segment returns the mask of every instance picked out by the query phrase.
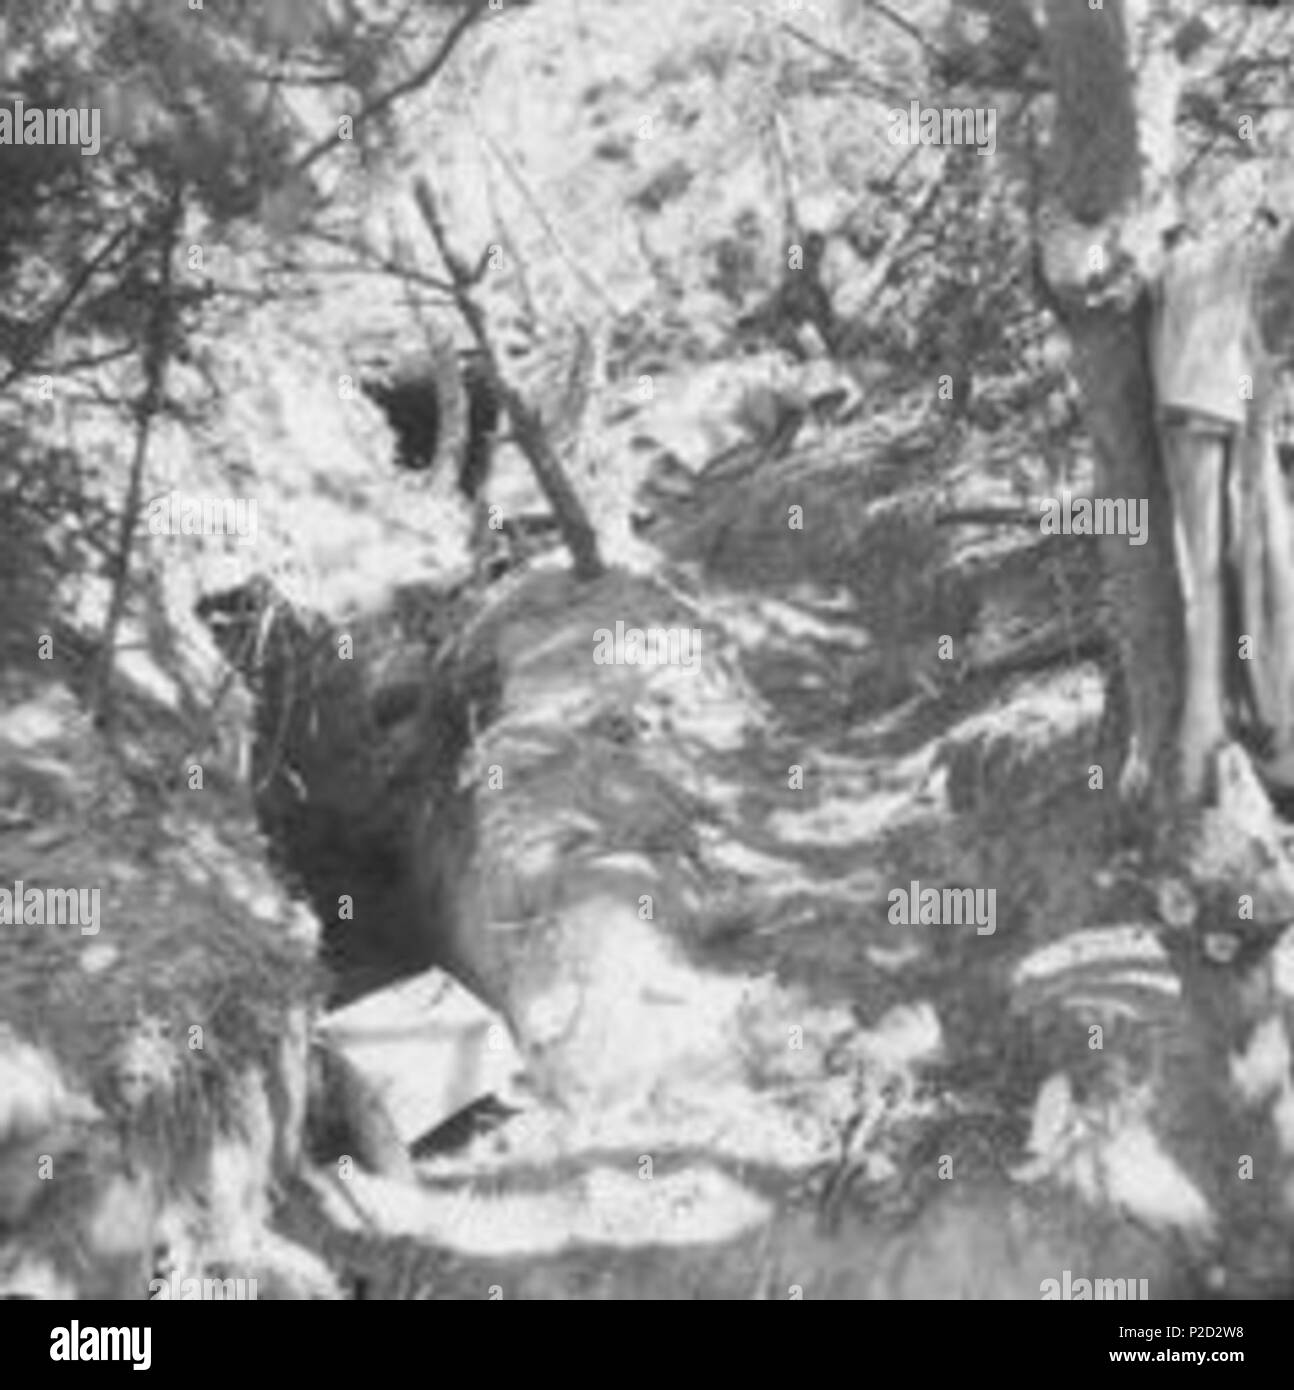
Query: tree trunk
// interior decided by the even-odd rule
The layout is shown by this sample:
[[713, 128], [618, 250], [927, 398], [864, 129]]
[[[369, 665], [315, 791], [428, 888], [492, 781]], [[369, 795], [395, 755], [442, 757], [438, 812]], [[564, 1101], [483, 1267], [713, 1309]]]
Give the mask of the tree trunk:
[[1097, 497], [1146, 499], [1149, 522], [1145, 545], [1132, 545], [1126, 535], [1102, 535], [1097, 545], [1108, 615], [1125, 687], [1129, 726], [1119, 787], [1126, 798], [1160, 804], [1171, 800], [1175, 789], [1175, 745], [1180, 713], [1180, 655], [1183, 644], [1183, 611], [1174, 562], [1171, 503], [1159, 450], [1147, 349], [1151, 305], [1139, 267], [1129, 266], [1114, 237], [1120, 225], [1143, 213], [1137, 118], [1128, 59], [1122, 0], [1108, 0], [1104, 10], [1090, 11], [1084, 0], [1047, 0], [1045, 37], [1056, 92], [1052, 184], [1044, 214], [1043, 267], [1053, 304], [1073, 343], [1073, 359], [1095, 452]]
[[[1276, 246], [1273, 214], [1261, 215], [1256, 187], [1242, 175], [1182, 181], [1174, 143], [1182, 77], [1174, 35], [1153, 31], [1134, 82], [1124, 19], [1131, 0], [1106, 0], [1103, 10], [1089, 10], [1085, 0], [1045, 0], [1047, 47], [1056, 97], [1051, 187], [1043, 215], [1042, 266], [1047, 290], [1074, 344], [1074, 358], [1096, 454], [1098, 495], [1148, 500], [1148, 542], [1134, 547], [1121, 535], [1100, 538], [1103, 578], [1128, 704], [1128, 746], [1120, 789], [1150, 792], [1151, 811], [1212, 801], [1218, 753], [1237, 728], [1237, 693], [1259, 737], [1269, 784], [1294, 778], [1294, 559], [1285, 490], [1276, 453], [1277, 353], [1289, 343], [1294, 311], [1294, 234]], [[1195, 199], [1185, 217], [1178, 197]]]

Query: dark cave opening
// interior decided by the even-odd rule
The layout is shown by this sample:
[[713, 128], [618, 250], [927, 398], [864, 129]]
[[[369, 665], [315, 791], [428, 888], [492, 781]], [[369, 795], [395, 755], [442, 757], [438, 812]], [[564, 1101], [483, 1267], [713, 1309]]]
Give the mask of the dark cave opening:
[[396, 437], [395, 466], [411, 471], [427, 471], [439, 465], [446, 452], [456, 455], [456, 486], [469, 501], [475, 501], [488, 477], [500, 414], [498, 396], [486, 367], [475, 355], [463, 355], [457, 365], [457, 379], [447, 381], [444, 367], [424, 356], [386, 373], [361, 377], [361, 388], [383, 411]]

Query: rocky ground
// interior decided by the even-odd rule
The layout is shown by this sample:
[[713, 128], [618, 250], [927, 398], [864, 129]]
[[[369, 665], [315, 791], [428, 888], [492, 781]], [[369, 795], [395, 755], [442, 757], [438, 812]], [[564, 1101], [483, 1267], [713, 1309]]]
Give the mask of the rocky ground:
[[[19, 1176], [36, 1152], [81, 1175], [78, 1189], [50, 1184], [60, 1226], [40, 1222], [42, 1186], [11, 1182], [9, 1288], [52, 1283], [137, 1296], [152, 1259], [236, 1271], [285, 1296], [423, 1297], [624, 1296], [1035, 1296], [1050, 1266], [1148, 1278], [1158, 1290], [1278, 1291], [1286, 1258], [1269, 1222], [1284, 1192], [1288, 957], [1275, 888], [1243, 935], [1189, 873], [1125, 849], [1089, 768], [1100, 759], [1101, 670], [1042, 640], [1030, 610], [1057, 614], [1045, 572], [1030, 586], [1021, 548], [948, 547], [915, 477], [891, 487], [881, 466], [817, 482], [847, 549], [870, 558], [862, 573], [842, 571], [830, 546], [788, 559], [739, 537], [766, 504], [755, 467], [740, 506], [692, 508], [696, 556], [579, 585], [554, 551], [448, 610], [430, 591], [353, 629], [361, 659], [341, 664], [317, 620], [282, 609], [249, 680], [250, 797], [234, 777], [213, 776], [195, 822], [191, 789], [157, 785], [158, 712], [139, 717], [134, 743], [103, 744], [68, 690], [27, 676], [5, 719], [6, 879], [79, 878], [105, 884], [101, 939], [59, 927], [58, 951], [6, 937], [6, 1067], [20, 1080], [7, 1109], [6, 1171]], [[911, 595], [877, 590], [923, 542], [944, 544], [959, 591], [957, 663], [923, 659]], [[401, 1016], [379, 1002], [357, 1026], [319, 1017], [376, 958], [391, 975], [450, 965], [487, 1004], [452, 1007], [436, 987]], [[589, 634], [613, 621], [699, 630], [694, 666], [595, 665]], [[992, 914], [958, 924], [895, 920], [891, 895], [920, 887], [996, 890]], [[312, 983], [309, 929], [294, 948], [284, 882], [317, 907], [353, 889], [355, 921], [324, 920], [329, 983]], [[303, 1131], [307, 1044], [294, 1019], [356, 1084], [315, 1079], [315, 1121]], [[1259, 1155], [1265, 1183], [1235, 1181], [1236, 1143]], [[486, 1096], [474, 1122], [439, 1126]], [[1212, 940], [1232, 943], [1235, 960], [1212, 962]]]

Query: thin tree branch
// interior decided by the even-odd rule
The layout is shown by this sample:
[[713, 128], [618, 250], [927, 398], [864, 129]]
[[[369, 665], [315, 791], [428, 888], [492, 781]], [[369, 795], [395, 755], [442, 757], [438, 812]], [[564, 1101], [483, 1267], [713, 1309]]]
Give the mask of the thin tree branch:
[[29, 366], [38, 374], [42, 367], [51, 371], [56, 369], [61, 374], [70, 375], [74, 373], [101, 367], [132, 356], [137, 350], [137, 344], [132, 342], [117, 348], [109, 349], [99, 353], [88, 354], [53, 363], [45, 364], [37, 362], [29, 362]]
[[125, 223], [109, 239], [81, 268], [73, 278], [61, 299], [50, 309], [41, 325], [24, 345], [9, 370], [0, 381], [0, 391], [4, 390], [21, 377], [95, 274], [135, 228], [134, 223]]
[[1040, 514], [1036, 509], [1030, 510], [1022, 506], [984, 506], [954, 509], [937, 513], [934, 517], [934, 525], [1012, 525], [1040, 527]]
[[868, 7], [873, 9], [914, 40], [926, 54], [928, 58], [940, 63], [948, 63], [948, 55], [941, 51], [937, 46], [930, 42], [916, 25], [891, 9], [880, 0], [864, 0]]
[[96, 725], [103, 727], [111, 720], [112, 680], [117, 636], [125, 609], [129, 577], [142, 498], [144, 472], [151, 428], [162, 402], [169, 351], [169, 334], [172, 311], [172, 259], [183, 206], [181, 185], [176, 184], [157, 228], [156, 247], [158, 278], [151, 307], [148, 335], [144, 348], [145, 387], [136, 407], [135, 445], [116, 549], [110, 569], [112, 590], [99, 653], [92, 706]]
[[823, 56], [849, 74], [853, 81], [868, 95], [885, 101], [891, 106], [902, 106], [908, 98], [896, 88], [886, 87], [864, 71], [860, 64], [838, 50], [826, 44], [789, 22], [781, 21], [778, 27], [790, 37]]
[[468, 292], [474, 278], [450, 247], [429, 183], [421, 175], [414, 180], [413, 191], [417, 207], [453, 280], [456, 305], [475, 338], [492, 385], [512, 421], [514, 441], [526, 456], [558, 522], [563, 538], [573, 558], [575, 573], [582, 579], [592, 579], [604, 572], [595, 534], [584, 508], [554, 454], [539, 416], [503, 377], [497, 355], [487, 333], [484, 314]]
[[359, 258], [354, 265], [312, 267], [312, 274], [353, 274], [358, 273], [392, 275], [435, 291], [449, 298], [453, 298], [454, 288], [452, 282], [423, 273], [411, 265], [402, 263], [360, 239], [316, 228], [308, 234], [328, 245], [339, 247]]
[[[468, 5], [447, 32], [438, 49], [422, 67], [375, 98], [358, 112], [353, 119], [352, 129], [356, 129], [390, 106], [399, 99], [425, 85], [438, 73], [448, 60], [460, 40], [488, 6], [489, 0], [469, 0]], [[336, 149], [340, 143], [334, 134], [319, 141], [302, 155], [292, 167], [292, 172], [298, 176], [319, 159]]]
[[582, 267], [539, 204], [531, 188], [507, 151], [501, 147], [488, 130], [481, 126], [478, 132], [514, 184], [563, 262], [584, 287], [613, 315], [619, 312], [618, 307], [601, 284]]

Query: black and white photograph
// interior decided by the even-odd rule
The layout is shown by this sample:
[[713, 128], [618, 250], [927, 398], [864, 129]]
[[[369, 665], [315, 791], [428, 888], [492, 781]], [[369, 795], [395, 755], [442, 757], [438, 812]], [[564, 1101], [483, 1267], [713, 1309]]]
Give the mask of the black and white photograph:
[[[169, 1377], [244, 1356], [252, 1313], [120, 1308], [121, 1302], [736, 1301], [1115, 1303], [1117, 1310], [983, 1313], [996, 1349], [1051, 1343], [1030, 1365], [1245, 1362], [1263, 1306], [1294, 1292], [1294, 4], [1207, 0], [0, 0], [0, 1334], [42, 1365], [114, 1361]], [[915, 1368], [961, 1334], [896, 1310], [862, 1326]], [[283, 1310], [327, 1369], [330, 1313]]]

